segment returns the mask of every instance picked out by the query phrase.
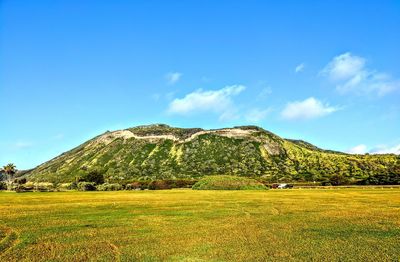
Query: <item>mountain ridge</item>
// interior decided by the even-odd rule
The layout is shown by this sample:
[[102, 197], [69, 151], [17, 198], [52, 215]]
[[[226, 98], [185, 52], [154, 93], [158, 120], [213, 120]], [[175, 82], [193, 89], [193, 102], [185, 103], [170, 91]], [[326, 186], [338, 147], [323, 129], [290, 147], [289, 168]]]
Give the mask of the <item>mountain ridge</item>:
[[400, 176], [400, 163], [399, 156], [391, 154], [383, 155], [355, 155], [329, 150], [322, 149], [302, 140], [285, 139], [258, 126], [237, 126], [229, 128], [210, 129], [194, 128], [180, 128], [162, 124], [152, 124], [105, 132], [62, 154], [40, 165], [28, 173], [27, 177], [32, 180], [58, 182], [69, 182], [86, 173], [94, 170], [103, 174], [108, 181], [152, 180], [157, 179], [197, 178], [207, 175], [225, 174], [254, 177], [269, 181], [331, 181], [333, 176], [350, 183], [368, 182], [377, 176]]

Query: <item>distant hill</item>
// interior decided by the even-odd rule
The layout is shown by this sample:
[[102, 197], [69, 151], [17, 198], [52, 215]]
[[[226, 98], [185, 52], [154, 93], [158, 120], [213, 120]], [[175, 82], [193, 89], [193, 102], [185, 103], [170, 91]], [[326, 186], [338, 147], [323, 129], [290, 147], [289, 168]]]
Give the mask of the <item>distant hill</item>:
[[324, 181], [334, 184], [351, 183], [396, 183], [400, 176], [400, 157], [392, 154], [382, 155], [354, 155], [322, 149], [304, 141], [284, 139], [257, 126], [243, 126], [211, 130], [204, 130], [200, 128], [178, 128], [160, 124], [141, 126], [110, 132], [106, 132], [59, 156], [39, 166], [25, 174], [28, 179], [38, 181], [61, 182], [70, 182], [89, 172], [94, 171], [102, 173], [107, 181], [118, 182], [140, 180], [169, 179], [186, 179], [199, 178], [203, 176], [220, 174], [253, 177], [269, 182]]

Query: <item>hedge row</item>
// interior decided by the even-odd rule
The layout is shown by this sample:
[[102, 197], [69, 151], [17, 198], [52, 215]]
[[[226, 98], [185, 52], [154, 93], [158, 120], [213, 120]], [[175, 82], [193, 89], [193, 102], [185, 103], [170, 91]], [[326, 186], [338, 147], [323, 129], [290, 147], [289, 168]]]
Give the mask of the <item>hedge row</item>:
[[[107, 183], [97, 184], [94, 182], [86, 182], [86, 181], [67, 183], [57, 184], [42, 182], [27, 182], [23, 184], [17, 183], [13, 183], [12, 189], [18, 192], [41, 191], [41, 192], [60, 191], [70, 190], [87, 191], [107, 191], [130, 190], [159, 190], [177, 188], [191, 188], [198, 180], [156, 180], [154, 181], [137, 181], [124, 184], [114, 183]], [[6, 183], [0, 181], [0, 190], [6, 190], [7, 188]]]

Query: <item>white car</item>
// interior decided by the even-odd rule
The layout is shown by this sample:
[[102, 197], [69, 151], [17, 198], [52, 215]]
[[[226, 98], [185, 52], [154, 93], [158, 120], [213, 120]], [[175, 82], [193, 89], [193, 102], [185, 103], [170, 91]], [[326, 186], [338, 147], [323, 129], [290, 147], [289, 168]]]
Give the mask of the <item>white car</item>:
[[280, 189], [286, 189], [294, 187], [292, 186], [294, 185], [286, 184], [279, 184], [277, 188]]

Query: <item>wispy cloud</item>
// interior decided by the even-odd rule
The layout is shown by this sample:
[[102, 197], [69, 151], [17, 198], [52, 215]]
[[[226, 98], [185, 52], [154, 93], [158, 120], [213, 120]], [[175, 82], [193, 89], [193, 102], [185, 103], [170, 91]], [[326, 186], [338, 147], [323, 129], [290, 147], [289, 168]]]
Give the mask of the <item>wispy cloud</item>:
[[33, 143], [31, 142], [22, 141], [18, 141], [13, 144], [12, 143], [12, 148], [16, 150], [29, 148], [33, 146]]
[[347, 153], [356, 154], [363, 154], [367, 153], [374, 154], [395, 154], [400, 155], [400, 144], [392, 146], [382, 145], [377, 146], [369, 150], [367, 146], [363, 144], [361, 144], [349, 149], [346, 151]]
[[367, 151], [367, 146], [363, 144], [359, 144], [361, 145], [358, 145], [347, 150], [346, 151], [347, 153], [354, 154], [365, 154]]
[[272, 94], [272, 88], [268, 86], [268, 87], [263, 88], [260, 92], [257, 97], [258, 100], [263, 100], [268, 97], [268, 96]]
[[63, 133], [59, 133], [55, 135], [51, 138], [54, 140], [60, 140], [64, 138], [64, 134]]
[[381, 145], [376, 147], [371, 150], [370, 149], [370, 153], [375, 154], [395, 154], [399, 155], [400, 153], [400, 144], [393, 146], [392, 147], [384, 145]]
[[305, 67], [305, 64], [303, 63], [300, 64], [295, 67], [295, 73], [299, 73], [303, 71]]
[[165, 79], [166, 78], [168, 84], [172, 85], [178, 82], [181, 78], [183, 74], [179, 72], [170, 72], [165, 75]]
[[244, 116], [247, 122], [257, 123], [265, 119], [267, 116], [272, 110], [271, 108], [263, 109], [254, 108], [247, 112]]
[[394, 91], [400, 88], [400, 80], [392, 78], [389, 74], [368, 68], [366, 59], [362, 57], [353, 55], [348, 52], [333, 58], [331, 62], [329, 62], [321, 72], [321, 75], [328, 77], [336, 86], [336, 89], [343, 94], [352, 92], [359, 94], [369, 94], [373, 93], [382, 96]]
[[318, 118], [332, 113], [340, 109], [329, 105], [330, 104], [325, 104], [318, 100], [313, 97], [311, 97], [301, 101], [289, 102], [282, 111], [281, 115], [284, 119], [291, 120], [302, 120]]
[[224, 120], [231, 119], [236, 117], [235, 113], [237, 110], [234, 105], [232, 98], [237, 95], [244, 91], [246, 87], [242, 85], [234, 85], [232, 86], [228, 86], [218, 90], [205, 90], [199, 89], [193, 92], [186, 95], [182, 98], [177, 98], [172, 101], [169, 105], [167, 112], [171, 114], [186, 115], [198, 113], [211, 112], [219, 114], [220, 120]]

